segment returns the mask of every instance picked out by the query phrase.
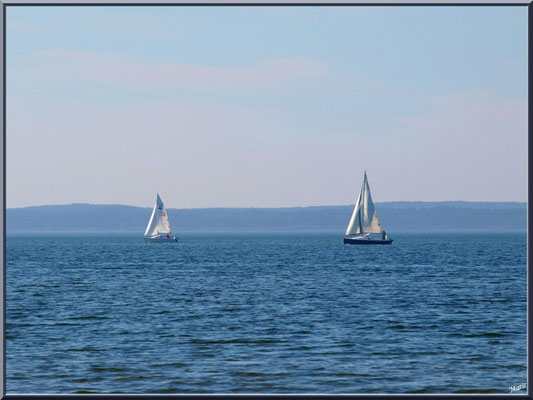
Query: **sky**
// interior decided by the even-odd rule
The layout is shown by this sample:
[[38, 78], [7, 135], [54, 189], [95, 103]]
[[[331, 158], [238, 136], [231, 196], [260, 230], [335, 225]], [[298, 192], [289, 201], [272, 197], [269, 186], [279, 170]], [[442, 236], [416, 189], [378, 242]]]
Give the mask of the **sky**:
[[7, 145], [6, 149], [7, 207], [73, 203], [122, 204], [151, 207], [158, 191], [168, 208], [227, 207], [273, 207], [354, 204], [366, 169], [374, 201], [527, 201], [527, 7], [54, 7], [8, 6], [6, 13]]

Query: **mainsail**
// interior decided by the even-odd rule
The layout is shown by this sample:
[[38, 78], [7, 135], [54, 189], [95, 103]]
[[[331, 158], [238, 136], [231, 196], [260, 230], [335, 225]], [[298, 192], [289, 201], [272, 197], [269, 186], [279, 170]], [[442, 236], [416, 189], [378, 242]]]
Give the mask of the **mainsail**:
[[156, 202], [149, 222], [144, 235], [146, 237], [153, 237], [159, 234], [166, 234], [170, 233], [170, 226], [167, 214], [163, 203], [159, 195], [157, 194]]
[[346, 236], [351, 235], [367, 233], [373, 233], [380, 234], [383, 232], [372, 201], [369, 186], [365, 170], [363, 184], [353, 212], [352, 216], [345, 234]]

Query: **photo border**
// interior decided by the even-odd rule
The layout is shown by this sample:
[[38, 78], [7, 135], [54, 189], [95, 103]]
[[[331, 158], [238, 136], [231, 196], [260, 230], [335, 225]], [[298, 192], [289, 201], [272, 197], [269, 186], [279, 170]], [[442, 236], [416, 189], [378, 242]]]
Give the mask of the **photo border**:
[[[533, 277], [531, 271], [530, 251], [532, 240], [529, 231], [531, 224], [531, 216], [529, 212], [529, 200], [533, 195], [533, 188], [531, 184], [531, 171], [533, 164], [529, 155], [533, 153], [533, 125], [531, 121], [533, 98], [533, 63], [531, 57], [533, 53], [533, 2], [526, 1], [476, 0], [463, 1], [459, 0], [412, 0], [408, 1], [400, 0], [377, 1], [365, 0], [328, 1], [320, 0], [288, 0], [287, 2], [258, 0], [216, 0], [195, 2], [190, 0], [160, 0], [152, 2], [144, 0], [84, 0], [80, 2], [69, 0], [42, 1], [28, 0], [0, 0], [1, 16], [1, 59], [2, 73], [1, 88], [3, 95], [1, 99], [1, 119], [3, 135], [1, 143], [2, 162], [0, 163], [2, 194], [0, 198], [2, 208], [1, 221], [2, 226], [0, 254], [2, 272], [0, 276], [0, 298], [2, 302], [1, 313], [2, 328], [0, 335], [0, 398], [8, 400], [72, 399], [141, 399], [145, 398], [168, 399], [200, 399], [207, 398], [256, 400], [282, 397], [297, 398], [360, 399], [380, 399], [403, 400], [412, 398], [417, 400], [428, 399], [458, 399], [487, 398], [492, 400], [515, 399], [532, 399], [529, 383], [533, 382], [533, 372], [530, 367], [530, 338], [532, 333], [529, 289], [533, 284]], [[182, 6], [213, 6], [217, 7], [230, 6], [259, 6], [263, 7], [274, 6], [292, 7], [303, 6], [351, 7], [355, 6], [390, 7], [407, 7], [411, 6], [424, 7], [438, 6], [467, 7], [489, 6], [502, 7], [528, 7], [528, 106], [527, 110], [528, 120], [528, 183], [527, 228], [527, 394], [312, 394], [99, 394], [6, 394], [6, 344], [5, 340], [6, 320], [6, 11], [7, 7], [31, 7], [33, 6], [45, 7], [68, 6], [96, 6], [100, 7], [111, 6]]]

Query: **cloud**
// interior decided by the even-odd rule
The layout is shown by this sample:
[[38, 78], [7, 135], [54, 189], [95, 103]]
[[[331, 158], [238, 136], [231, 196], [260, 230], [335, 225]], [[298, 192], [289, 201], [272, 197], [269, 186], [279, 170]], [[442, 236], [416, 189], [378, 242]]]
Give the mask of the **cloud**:
[[425, 100], [423, 114], [420, 115], [396, 119], [398, 123], [405, 128], [414, 132], [442, 133], [439, 137], [438, 146], [456, 146], [460, 143], [469, 142], [481, 146], [497, 138], [511, 140], [524, 140], [527, 126], [527, 99], [520, 96], [505, 95], [494, 91], [484, 90], [465, 91], [430, 97]]
[[[523, 201], [527, 199], [527, 98], [522, 96], [513, 96], [487, 90], [452, 93], [428, 98], [423, 109], [410, 116], [397, 119], [396, 134], [401, 138], [390, 151], [390, 162], [402, 166], [401, 174], [412, 177], [402, 183], [404, 192], [419, 193], [414, 197], [430, 199], [460, 199], [480, 201]], [[427, 181], [427, 175], [432, 177], [433, 181]]]
[[81, 92], [85, 89], [82, 85], [104, 85], [111, 88], [119, 88], [137, 91], [151, 91], [165, 89], [211, 92], [221, 91], [246, 91], [269, 90], [291, 86], [304, 88], [312, 82], [328, 79], [330, 72], [329, 64], [321, 61], [307, 58], [263, 58], [247, 64], [224, 66], [217, 66], [200, 64], [160, 63], [151, 63], [135, 57], [117, 54], [84, 52], [61, 50], [49, 50], [10, 57], [8, 69], [10, 85], [15, 91], [31, 90], [34, 94], [36, 87], [72, 88], [76, 84]]
[[[183, 199], [181, 206], [236, 205], [289, 205], [346, 203], [353, 200], [354, 186], [364, 168], [370, 171], [378, 200], [524, 200], [527, 196], [527, 98], [497, 91], [466, 91], [443, 94], [400, 90], [377, 85], [359, 91], [354, 81], [335, 74], [330, 64], [307, 58], [268, 58], [232, 65], [217, 65], [147, 62], [139, 58], [117, 54], [51, 50], [8, 58], [8, 181], [11, 204], [26, 204], [29, 198], [54, 204], [58, 196], [64, 201], [114, 202], [132, 204], [132, 200], [165, 187]], [[200, 95], [164, 97], [169, 92]], [[118, 93], [119, 98], [111, 105], [107, 100]], [[236, 94], [234, 102], [226, 101], [227, 94]]]
[[44, 32], [41, 28], [30, 22], [26, 22], [21, 20], [15, 20], [9, 19], [7, 22], [6, 32], [7, 31], [12, 35], [18, 33], [35, 33]]

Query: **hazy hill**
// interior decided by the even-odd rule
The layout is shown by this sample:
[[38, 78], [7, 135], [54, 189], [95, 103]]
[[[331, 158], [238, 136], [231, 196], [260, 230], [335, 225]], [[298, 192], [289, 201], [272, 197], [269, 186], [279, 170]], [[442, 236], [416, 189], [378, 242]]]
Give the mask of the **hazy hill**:
[[[326, 230], [343, 232], [346, 228], [354, 206], [349, 206], [330, 206], [275, 208], [213, 208], [191, 209], [167, 209], [173, 231], [177, 232], [208, 231], [285, 231]], [[527, 203], [452, 202], [386, 202], [376, 204], [378, 215], [385, 229], [389, 232], [408, 230], [426, 231], [435, 230], [478, 230], [509, 231], [526, 229]], [[64, 231], [93, 232], [143, 232], [151, 214], [151, 208], [115, 205], [70, 204], [29, 207], [8, 209], [6, 221], [8, 232], [41, 232]]]

